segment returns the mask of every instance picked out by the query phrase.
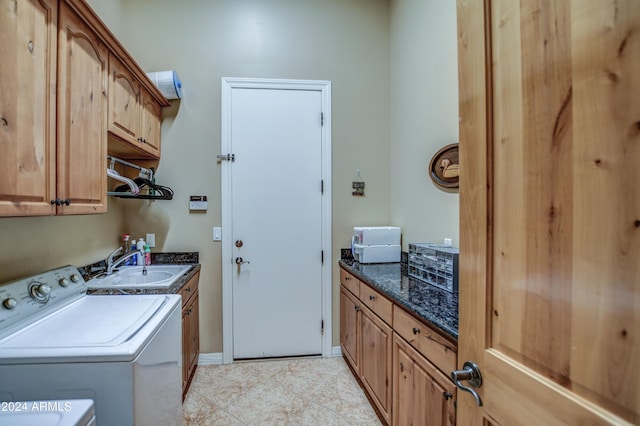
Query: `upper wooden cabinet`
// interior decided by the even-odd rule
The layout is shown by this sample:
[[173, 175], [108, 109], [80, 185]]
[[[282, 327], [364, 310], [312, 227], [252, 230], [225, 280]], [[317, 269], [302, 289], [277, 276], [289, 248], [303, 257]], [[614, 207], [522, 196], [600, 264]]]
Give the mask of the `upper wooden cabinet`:
[[160, 136], [161, 106], [141, 85], [133, 75], [115, 55], [111, 54], [109, 62], [109, 125], [108, 129], [112, 137], [119, 140], [111, 142], [111, 150], [113, 154], [125, 158], [159, 158], [160, 152]]
[[106, 177], [105, 166], [107, 150], [107, 96], [108, 48], [82, 19], [66, 3], [61, 3], [59, 19], [58, 64], [58, 126], [57, 141], [58, 163], [57, 180], [58, 198], [65, 201], [59, 208], [66, 214], [99, 213], [107, 211], [106, 194]]
[[[5, 2], [0, 17], [0, 39], [4, 48], [0, 65], [0, 168], [0, 216], [26, 216], [64, 214], [85, 214], [106, 212], [107, 179], [105, 169], [107, 152], [126, 158], [159, 159], [161, 107], [170, 105], [139, 66], [83, 0], [25, 0], [20, 2]], [[106, 138], [109, 131], [113, 134], [119, 133], [116, 138]], [[115, 75], [113, 82], [108, 78]]]
[[49, 202], [56, 197], [56, 100], [55, 96], [57, 33], [57, 0], [28, 0], [15, 4], [4, 4], [0, 17], [0, 36], [3, 46], [0, 67], [0, 164], [2, 171], [0, 182], [0, 216], [39, 215], [52, 215], [57, 209]]
[[109, 132], [114, 135], [131, 143], [136, 143], [140, 138], [141, 123], [140, 100], [140, 84], [126, 68], [117, 57], [112, 54], [109, 61]]

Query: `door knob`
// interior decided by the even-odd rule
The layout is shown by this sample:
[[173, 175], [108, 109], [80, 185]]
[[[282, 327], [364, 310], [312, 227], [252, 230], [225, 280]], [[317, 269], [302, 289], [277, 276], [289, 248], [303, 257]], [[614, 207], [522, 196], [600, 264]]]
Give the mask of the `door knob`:
[[243, 245], [243, 241], [241, 240], [236, 240], [235, 242], [235, 246], [238, 248], [242, 247]]
[[[482, 406], [483, 405], [479, 395], [473, 388], [479, 388], [482, 384], [482, 377], [478, 366], [472, 362], [468, 361], [464, 363], [462, 370], [456, 370], [451, 372], [451, 377], [457, 387], [472, 394], [474, 397], [478, 406]], [[460, 381], [467, 381], [471, 387], [463, 385]]]
[[240, 274], [241, 272], [241, 267], [243, 264], [247, 264], [251, 263], [249, 261], [245, 261], [242, 257], [236, 257], [235, 259], [235, 263], [237, 266], [237, 273]]

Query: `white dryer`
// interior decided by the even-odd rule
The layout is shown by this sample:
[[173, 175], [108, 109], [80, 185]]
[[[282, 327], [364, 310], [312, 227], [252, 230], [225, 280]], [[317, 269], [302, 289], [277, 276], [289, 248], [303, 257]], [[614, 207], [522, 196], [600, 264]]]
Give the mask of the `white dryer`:
[[0, 290], [0, 401], [93, 399], [97, 424], [101, 426], [144, 425], [179, 425], [182, 421], [181, 390], [181, 299], [179, 295], [132, 295], [112, 296], [86, 295], [86, 284], [75, 267], [66, 266], [31, 277], [3, 284]]

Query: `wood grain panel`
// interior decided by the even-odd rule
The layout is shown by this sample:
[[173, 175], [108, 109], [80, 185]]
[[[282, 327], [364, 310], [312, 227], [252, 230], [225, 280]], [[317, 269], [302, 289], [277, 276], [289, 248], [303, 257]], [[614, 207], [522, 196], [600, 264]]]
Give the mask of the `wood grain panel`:
[[342, 285], [340, 288], [340, 341], [343, 354], [351, 366], [356, 375], [359, 375], [360, 357], [360, 324], [358, 312], [361, 309], [359, 300]]
[[361, 328], [362, 332], [361, 341], [361, 356], [360, 373], [362, 382], [386, 422], [390, 424], [392, 412], [391, 402], [392, 396], [392, 384], [391, 380], [392, 368], [392, 329], [367, 308], [363, 307], [361, 313]]
[[56, 211], [49, 201], [55, 198], [55, 118], [56, 114], [55, 101], [57, 26], [57, 3], [51, 0], [31, 0], [19, 2], [2, 0], [0, 4], [0, 38], [3, 48], [0, 63], [0, 163], [4, 175], [0, 182], [0, 216], [35, 215], [50, 215]]
[[393, 326], [395, 331], [413, 346], [424, 356], [428, 359], [442, 371], [447, 374], [456, 369], [457, 356], [456, 353], [456, 345], [441, 336], [425, 324], [401, 309], [395, 306], [393, 318]]
[[97, 36], [67, 4], [62, 1], [60, 8], [58, 99], [58, 193], [59, 199], [71, 199], [71, 205], [59, 207], [59, 213], [70, 214], [81, 214], [106, 212], [106, 175], [105, 166], [107, 150], [107, 111], [108, 49]]
[[572, 234], [572, 101], [569, 2], [544, 0], [523, 2], [521, 7], [508, 0], [494, 2], [493, 22], [494, 80], [501, 83], [494, 86], [494, 174], [496, 182], [494, 196], [494, 304], [493, 315], [494, 345], [547, 375], [565, 383], [569, 382], [569, 338], [571, 282], [571, 239], [566, 237]]
[[640, 1], [603, 2], [591, 0], [574, 3], [572, 10], [573, 18], [574, 118], [582, 126], [574, 126], [575, 141], [573, 154], [575, 199], [573, 246], [574, 308], [571, 319], [571, 379], [577, 391], [617, 412], [636, 424], [640, 424], [640, 375], [637, 370], [640, 359], [640, 21]]
[[358, 298], [359, 292], [359, 280], [345, 270], [340, 267], [340, 283], [354, 295]]
[[456, 386], [431, 363], [396, 334], [393, 335], [393, 378], [394, 382], [393, 391], [393, 425], [456, 425], [456, 412], [454, 404], [456, 397]]
[[361, 281], [360, 280], [359, 293], [359, 297], [363, 304], [367, 306], [384, 321], [388, 324], [392, 324], [393, 310], [393, 303], [388, 299], [368, 285]]

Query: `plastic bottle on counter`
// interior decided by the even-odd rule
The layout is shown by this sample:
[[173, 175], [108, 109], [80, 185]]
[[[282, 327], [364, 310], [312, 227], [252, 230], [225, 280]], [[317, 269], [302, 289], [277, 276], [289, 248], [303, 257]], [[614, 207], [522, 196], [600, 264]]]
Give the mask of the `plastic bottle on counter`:
[[[137, 265], [137, 261], [138, 255], [136, 254], [130, 258], [131, 262], [130, 265]], [[133, 239], [131, 245], [131, 251], [134, 252], [137, 250], [137, 244], [135, 239]]]
[[146, 245], [144, 250], [145, 254], [145, 265], [149, 266], [150, 264], [151, 266], [151, 250], [149, 246], [147, 245]]
[[[137, 248], [139, 251], [143, 251], [146, 245], [146, 243], [142, 237], [138, 240], [137, 244]], [[145, 256], [139, 255], [137, 257], [137, 266], [141, 266], [145, 265]]]
[[[124, 252], [122, 253], [126, 254], [129, 253], [129, 245], [130, 235], [128, 234], [124, 234], [122, 238], [124, 247]], [[125, 265], [129, 265], [132, 263], [130, 258], [125, 261]]]

